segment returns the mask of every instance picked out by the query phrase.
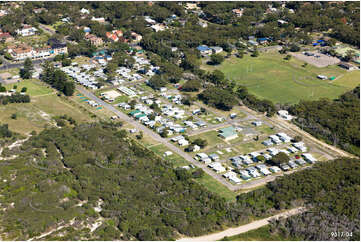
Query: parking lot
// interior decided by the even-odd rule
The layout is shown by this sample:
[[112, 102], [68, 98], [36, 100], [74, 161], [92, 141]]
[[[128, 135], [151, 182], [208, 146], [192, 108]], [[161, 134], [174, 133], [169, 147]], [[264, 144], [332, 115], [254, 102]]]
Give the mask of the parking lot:
[[308, 51], [310, 52], [298, 53], [291, 53], [291, 55], [298, 59], [307, 63], [315, 66], [319, 68], [337, 64], [341, 62], [338, 58], [330, 56], [320, 53], [316, 51]]

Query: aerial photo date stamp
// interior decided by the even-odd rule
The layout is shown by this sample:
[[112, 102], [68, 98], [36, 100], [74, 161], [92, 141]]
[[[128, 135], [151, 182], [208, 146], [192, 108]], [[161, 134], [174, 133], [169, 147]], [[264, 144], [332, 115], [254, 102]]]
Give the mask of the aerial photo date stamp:
[[352, 232], [342, 231], [333, 231], [335, 232], [331, 232], [331, 236], [334, 238], [347, 238], [352, 237]]

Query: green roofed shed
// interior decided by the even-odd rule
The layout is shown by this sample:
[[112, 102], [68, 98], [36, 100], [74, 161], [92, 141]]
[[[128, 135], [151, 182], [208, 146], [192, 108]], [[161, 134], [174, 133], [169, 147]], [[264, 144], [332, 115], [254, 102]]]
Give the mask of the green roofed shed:
[[141, 113], [141, 111], [137, 110], [133, 110], [135, 111], [131, 111], [129, 114], [129, 115], [134, 116], [138, 114], [139, 113]]
[[237, 133], [234, 127], [232, 126], [224, 128], [223, 128], [219, 130], [220, 134], [219, 135], [220, 137], [227, 141], [228, 140], [230, 140], [238, 137]]

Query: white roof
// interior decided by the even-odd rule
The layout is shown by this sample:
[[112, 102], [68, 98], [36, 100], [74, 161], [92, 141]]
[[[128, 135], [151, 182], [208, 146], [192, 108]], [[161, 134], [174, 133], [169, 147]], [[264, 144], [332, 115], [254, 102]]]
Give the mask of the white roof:
[[254, 158], [260, 155], [261, 154], [257, 152], [253, 152], [248, 155], [252, 156]]
[[201, 158], [206, 158], [209, 156], [207, 154], [203, 153], [198, 153], [195, 155]]

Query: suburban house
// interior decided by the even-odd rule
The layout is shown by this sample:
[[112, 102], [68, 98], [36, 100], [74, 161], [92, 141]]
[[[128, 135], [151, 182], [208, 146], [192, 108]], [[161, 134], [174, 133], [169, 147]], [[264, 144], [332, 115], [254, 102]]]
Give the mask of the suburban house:
[[199, 25], [203, 28], [209, 27], [208, 26], [207, 22], [199, 20], [201, 21], [198, 22], [198, 26]]
[[168, 27], [163, 24], [157, 23], [152, 25], [151, 24], [151, 28], [156, 32], [161, 31], [163, 31]]
[[142, 40], [142, 35], [138, 34], [134, 32], [131, 32], [131, 37], [133, 41], [134, 42], [138, 42]]
[[20, 60], [24, 60], [27, 58], [32, 58], [33, 52], [33, 50], [31, 46], [23, 45], [19, 46], [8, 46], [7, 52], [8, 51], [9, 55], [10, 54], [13, 59], [18, 61]]
[[123, 36], [123, 32], [120, 30], [114, 30], [111, 32], [106, 32], [106, 36], [110, 41], [115, 42], [119, 41], [121, 37], [122, 38]]
[[192, 3], [188, 2], [185, 4], [185, 8], [189, 10], [196, 9], [200, 9], [197, 5], [196, 3]]
[[288, 22], [283, 20], [279, 20], [277, 21], [279, 25], [289, 24], [288, 23]]
[[83, 30], [85, 34], [89, 34], [91, 32], [91, 28], [89, 27], [84, 27]]
[[47, 9], [43, 8], [36, 8], [32, 10], [34, 11], [33, 12], [37, 14], [39, 14], [45, 11], [47, 11]]
[[212, 46], [214, 47], [210, 47], [212, 51], [213, 54], [217, 54], [222, 52], [223, 50], [223, 48], [218, 46]]
[[277, 112], [280, 117], [286, 120], [290, 120], [294, 117], [293, 116], [289, 114], [287, 110], [280, 110]]
[[144, 19], [147, 23], [152, 25], [158, 23], [154, 20], [149, 16], [144, 16]]
[[9, 34], [11, 33], [5, 32], [6, 33], [1, 32], [0, 35], [0, 40], [4, 40], [5, 44], [6, 43], [14, 41], [14, 38]]
[[268, 38], [262, 37], [264, 38], [258, 38], [257, 41], [259, 44], [266, 44], [271, 40]]
[[8, 14], [8, 11], [1, 9], [0, 12], [0, 17], [2, 17]]
[[50, 41], [49, 39], [48, 43], [51, 47], [50, 53], [55, 56], [56, 55], [60, 54], [64, 54], [68, 53], [68, 51], [66, 43], [60, 42], [62, 41], [54, 40]]
[[80, 11], [81, 14], [89, 14], [90, 12], [88, 9], [82, 8]]
[[36, 28], [29, 25], [23, 25], [21, 29], [17, 29], [16, 32], [17, 34], [25, 37], [27, 36], [31, 36], [36, 34], [37, 30]]
[[104, 17], [100, 17], [98, 18], [92, 17], [91, 20], [94, 21], [101, 23], [104, 23], [105, 21]]
[[230, 127], [223, 128], [218, 131], [220, 132], [219, 135], [220, 137], [227, 141], [234, 139], [238, 137], [238, 135], [234, 127], [230, 126]]
[[98, 46], [103, 45], [103, 41], [102, 38], [100, 38], [92, 34], [86, 34], [85, 37], [86, 40], [90, 41], [91, 44], [95, 46]]
[[249, 40], [248, 42], [249, 44], [254, 46], [258, 46], [258, 42], [254, 40]]
[[240, 8], [242, 9], [234, 9], [233, 8], [232, 13], [236, 15], [236, 17], [242, 17], [244, 9]]
[[201, 45], [197, 47], [197, 49], [200, 53], [202, 56], [206, 56], [212, 54], [212, 49], [205, 45]]

